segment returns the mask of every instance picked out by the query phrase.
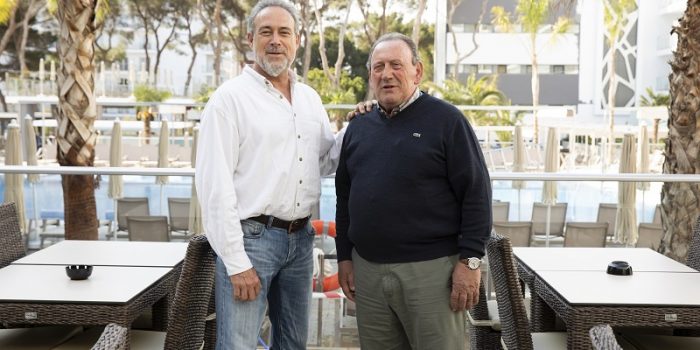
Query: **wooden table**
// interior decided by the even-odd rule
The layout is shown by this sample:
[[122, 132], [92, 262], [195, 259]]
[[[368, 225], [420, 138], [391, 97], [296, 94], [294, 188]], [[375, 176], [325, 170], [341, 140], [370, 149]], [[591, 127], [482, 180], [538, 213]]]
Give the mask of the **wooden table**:
[[187, 247], [187, 243], [175, 242], [141, 242], [119, 241], [87, 241], [65, 240], [15, 261], [11, 264], [77, 265], [110, 266], [175, 267], [183, 261]]
[[[569, 333], [569, 348], [580, 348], [582, 344], [589, 344], [588, 331], [593, 324], [608, 323], [614, 326], [643, 324], [652, 327], [700, 327], [700, 312], [696, 309], [700, 304], [700, 298], [684, 298], [692, 289], [684, 289], [678, 292], [685, 294], [677, 295], [668, 292], [673, 288], [687, 288], [685, 282], [700, 283], [700, 272], [647, 248], [532, 248], [518, 247], [512, 249], [517, 260], [519, 276], [532, 290], [531, 311], [531, 329], [536, 332], [553, 330], [556, 316], [564, 319]], [[628, 261], [633, 270], [633, 276], [611, 276], [606, 273], [607, 265], [614, 260]], [[687, 315], [690, 309], [699, 315], [693, 320], [665, 321], [664, 315]], [[663, 278], [670, 279], [668, 285]], [[648, 312], [655, 314], [643, 316]]]

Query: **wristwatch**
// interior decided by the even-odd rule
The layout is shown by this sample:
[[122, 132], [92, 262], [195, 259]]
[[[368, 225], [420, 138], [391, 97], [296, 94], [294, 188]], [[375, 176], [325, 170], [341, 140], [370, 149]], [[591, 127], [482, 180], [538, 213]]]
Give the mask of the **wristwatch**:
[[481, 264], [483, 260], [475, 257], [471, 257], [471, 258], [464, 259], [460, 259], [459, 262], [465, 265], [468, 269], [473, 270], [479, 269]]

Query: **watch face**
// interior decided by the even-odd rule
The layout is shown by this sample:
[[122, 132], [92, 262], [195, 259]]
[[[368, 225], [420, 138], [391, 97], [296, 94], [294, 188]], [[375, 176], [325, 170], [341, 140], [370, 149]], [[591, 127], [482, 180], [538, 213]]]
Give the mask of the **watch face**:
[[477, 269], [480, 267], [481, 261], [480, 259], [476, 258], [469, 258], [468, 261], [468, 267], [473, 270]]

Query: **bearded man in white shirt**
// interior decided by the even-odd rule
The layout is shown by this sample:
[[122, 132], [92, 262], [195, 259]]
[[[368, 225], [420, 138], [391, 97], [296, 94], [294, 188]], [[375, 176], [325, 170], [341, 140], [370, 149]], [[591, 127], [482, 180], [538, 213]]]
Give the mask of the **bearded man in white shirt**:
[[300, 41], [298, 30], [298, 12], [290, 3], [279, 0], [261, 0], [251, 11], [248, 21], [248, 40], [255, 53], [255, 64], [246, 67], [239, 76], [223, 84], [211, 97], [202, 115], [195, 179], [198, 194], [201, 199], [205, 231], [217, 256], [216, 281], [217, 349], [255, 349], [267, 304], [272, 325], [272, 349], [305, 349], [308, 329], [308, 315], [312, 283], [312, 251], [314, 235], [309, 219], [313, 207], [317, 205], [320, 194], [320, 177], [336, 171], [343, 131], [334, 137], [319, 96], [312, 88], [297, 81], [291, 69]]

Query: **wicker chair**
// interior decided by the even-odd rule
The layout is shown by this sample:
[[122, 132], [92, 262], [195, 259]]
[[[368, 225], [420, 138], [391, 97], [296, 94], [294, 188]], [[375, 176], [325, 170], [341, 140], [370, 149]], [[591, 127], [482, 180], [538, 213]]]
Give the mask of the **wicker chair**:
[[507, 222], [508, 220], [509, 214], [510, 202], [498, 201], [492, 201], [492, 220], [500, 222]]
[[538, 333], [530, 333], [530, 328], [520, 282], [516, 268], [510, 240], [506, 237], [494, 233], [488, 240], [486, 247], [490, 265], [490, 270], [495, 286], [502, 331], [502, 341], [506, 348], [510, 350], [555, 349], [566, 349], [566, 334], [558, 332]]
[[168, 206], [170, 234], [171, 239], [176, 238], [186, 239], [190, 236], [189, 229], [189, 221], [190, 217], [189, 213], [190, 207], [190, 198], [173, 198], [171, 196], [168, 200]]
[[[190, 239], [185, 259], [169, 313], [169, 322], [165, 333], [153, 331], [131, 331], [130, 342], [131, 348], [138, 348], [145, 349], [158, 348], [178, 350], [198, 350], [204, 345], [204, 349], [212, 349], [215, 344], [215, 326], [210, 322], [214, 307], [213, 302], [215, 261], [213, 252], [205, 235], [197, 235]], [[86, 332], [55, 349], [61, 350], [84, 349], [95, 343], [95, 349], [120, 349], [119, 344], [126, 346], [126, 336], [120, 343], [112, 341], [119, 336], [115, 335], [118, 328], [107, 326], [101, 334]], [[100, 341], [109, 342], [109, 346], [96, 341], [99, 335]]]
[[107, 238], [128, 238], [127, 233], [118, 233], [120, 232], [128, 231], [128, 223], [126, 217], [130, 215], [139, 216], [146, 216], [150, 215], [148, 197], [129, 197], [127, 198], [122, 198], [117, 200], [117, 207], [116, 228], [113, 228], [110, 223], [109, 233], [107, 234]]
[[493, 225], [493, 230], [499, 234], [503, 235], [510, 238], [513, 246], [520, 247], [527, 247], [531, 245], [532, 222], [528, 221], [499, 222], [498, 222], [494, 220]]
[[497, 309], [495, 311], [496, 303], [492, 300], [488, 300], [485, 291], [483, 278], [479, 288], [479, 302], [471, 309], [467, 313], [470, 343], [470, 349], [497, 350], [503, 349], [500, 342], [501, 336], [501, 327]]
[[[550, 206], [550, 243], [562, 244], [564, 239], [563, 239], [568, 203], [557, 203]], [[540, 244], [546, 242], [546, 220], [548, 205], [541, 203], [533, 203], [533, 209], [531, 218], [533, 235], [532, 234], [533, 243]]]
[[614, 234], [615, 224], [617, 216], [617, 203], [600, 203], [598, 208], [597, 219], [596, 221], [600, 223], [607, 223], [608, 225], [607, 232], [606, 236], [612, 238]]
[[101, 335], [97, 342], [90, 350], [125, 350], [128, 336], [128, 330], [126, 327], [112, 323], [107, 325]]
[[133, 216], [131, 215], [127, 217], [128, 236], [130, 241], [144, 241], [167, 242], [170, 240], [170, 232], [168, 226], [168, 218], [165, 216]]
[[636, 245], [637, 248], [642, 248], [646, 247], [656, 251], [659, 247], [661, 241], [663, 237], [663, 229], [661, 224], [647, 223], [639, 223], [638, 228], [638, 239]]
[[586, 222], [568, 222], [566, 225], [566, 234], [564, 242], [564, 247], [605, 247], [606, 241], [606, 233], [608, 229], [608, 223]]
[[591, 328], [589, 332], [591, 339], [592, 345], [594, 350], [623, 350], [621, 346], [619, 345], [611, 327], [607, 325], [597, 325]]
[[687, 257], [686, 265], [696, 270], [700, 271], [700, 215], [696, 220], [691, 241], [690, 244]]
[[15, 203], [6, 203], [0, 205], [0, 268], [7, 266], [12, 262], [26, 255], [26, 248], [21, 231]]

